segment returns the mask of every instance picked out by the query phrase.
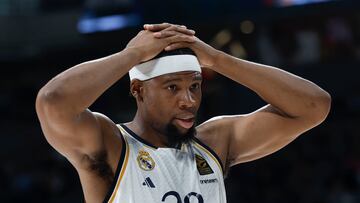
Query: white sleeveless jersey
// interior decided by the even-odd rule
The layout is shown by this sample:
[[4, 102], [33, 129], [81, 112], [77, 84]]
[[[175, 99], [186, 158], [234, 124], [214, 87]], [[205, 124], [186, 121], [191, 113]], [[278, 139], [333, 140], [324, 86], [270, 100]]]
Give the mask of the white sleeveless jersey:
[[113, 203], [212, 203], [226, 203], [226, 195], [221, 162], [213, 151], [196, 139], [188, 143], [183, 145], [181, 149], [167, 148], [157, 148], [148, 143], [125, 126], [123, 125], [118, 125], [122, 135], [123, 146], [117, 170], [115, 175], [114, 182], [104, 202]]

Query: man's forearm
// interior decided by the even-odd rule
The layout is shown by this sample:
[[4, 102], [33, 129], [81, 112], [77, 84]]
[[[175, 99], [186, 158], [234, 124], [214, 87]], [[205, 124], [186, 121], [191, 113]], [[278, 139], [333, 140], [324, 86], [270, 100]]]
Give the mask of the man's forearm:
[[216, 65], [213, 69], [218, 72], [249, 88], [254, 91], [267, 102], [271, 104], [289, 116], [295, 117], [307, 116], [313, 113], [317, 115], [323, 114], [327, 114], [330, 106], [330, 98], [329, 94], [318, 86], [311, 82], [288, 72], [272, 67], [250, 62], [233, 57], [221, 52], [220, 51]]
[[39, 97], [65, 111], [68, 113], [77, 114], [83, 111], [87, 108], [107, 89], [127, 73], [132, 67], [140, 62], [139, 56], [135, 50], [131, 49], [126, 49], [118, 53], [102, 58], [77, 65], [59, 74], [44, 86], [39, 93]]

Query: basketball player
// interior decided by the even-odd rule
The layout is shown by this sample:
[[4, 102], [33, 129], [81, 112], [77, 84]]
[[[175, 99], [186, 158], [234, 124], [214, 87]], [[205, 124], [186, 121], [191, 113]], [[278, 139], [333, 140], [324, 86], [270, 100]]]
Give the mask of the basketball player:
[[[105, 202], [120, 203], [169, 202], [182, 203], [225, 203], [226, 199], [223, 179], [226, 172], [231, 166], [261, 158], [282, 148], [304, 132], [321, 123], [328, 116], [331, 100], [329, 94], [313, 83], [283, 70], [235, 58], [211, 47], [197, 38], [194, 31], [181, 26], [164, 23], [148, 25], [132, 39], [124, 50], [104, 58], [79, 64], [63, 72], [50, 81], [39, 91], [36, 103], [36, 109], [46, 139], [54, 148], [68, 159], [78, 172], [86, 202], [91, 203]], [[201, 67], [209, 68], [251, 89], [269, 104], [252, 113], [244, 115], [218, 116], [207, 121], [198, 126], [194, 125], [201, 98]], [[127, 123], [117, 125], [105, 115], [91, 111], [87, 108], [107, 89], [128, 73], [131, 81], [131, 93], [136, 99], [137, 111], [133, 120]]]

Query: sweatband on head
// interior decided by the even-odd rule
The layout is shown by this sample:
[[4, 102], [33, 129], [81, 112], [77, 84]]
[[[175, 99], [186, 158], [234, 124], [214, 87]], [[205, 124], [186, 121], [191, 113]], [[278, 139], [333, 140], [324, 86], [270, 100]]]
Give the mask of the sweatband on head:
[[194, 53], [188, 49], [181, 49], [168, 52], [162, 52], [158, 55], [152, 59], [148, 61], [135, 66], [129, 71], [130, 80], [137, 79], [142, 81], [166, 74], [179, 72], [186, 71], [194, 71], [201, 72], [201, 68], [199, 63]]

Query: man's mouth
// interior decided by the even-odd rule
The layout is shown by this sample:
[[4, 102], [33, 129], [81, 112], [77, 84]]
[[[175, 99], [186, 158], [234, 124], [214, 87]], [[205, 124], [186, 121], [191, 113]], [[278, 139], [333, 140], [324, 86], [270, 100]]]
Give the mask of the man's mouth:
[[180, 126], [186, 129], [189, 129], [194, 125], [195, 119], [193, 116], [191, 117], [175, 118], [175, 122]]

